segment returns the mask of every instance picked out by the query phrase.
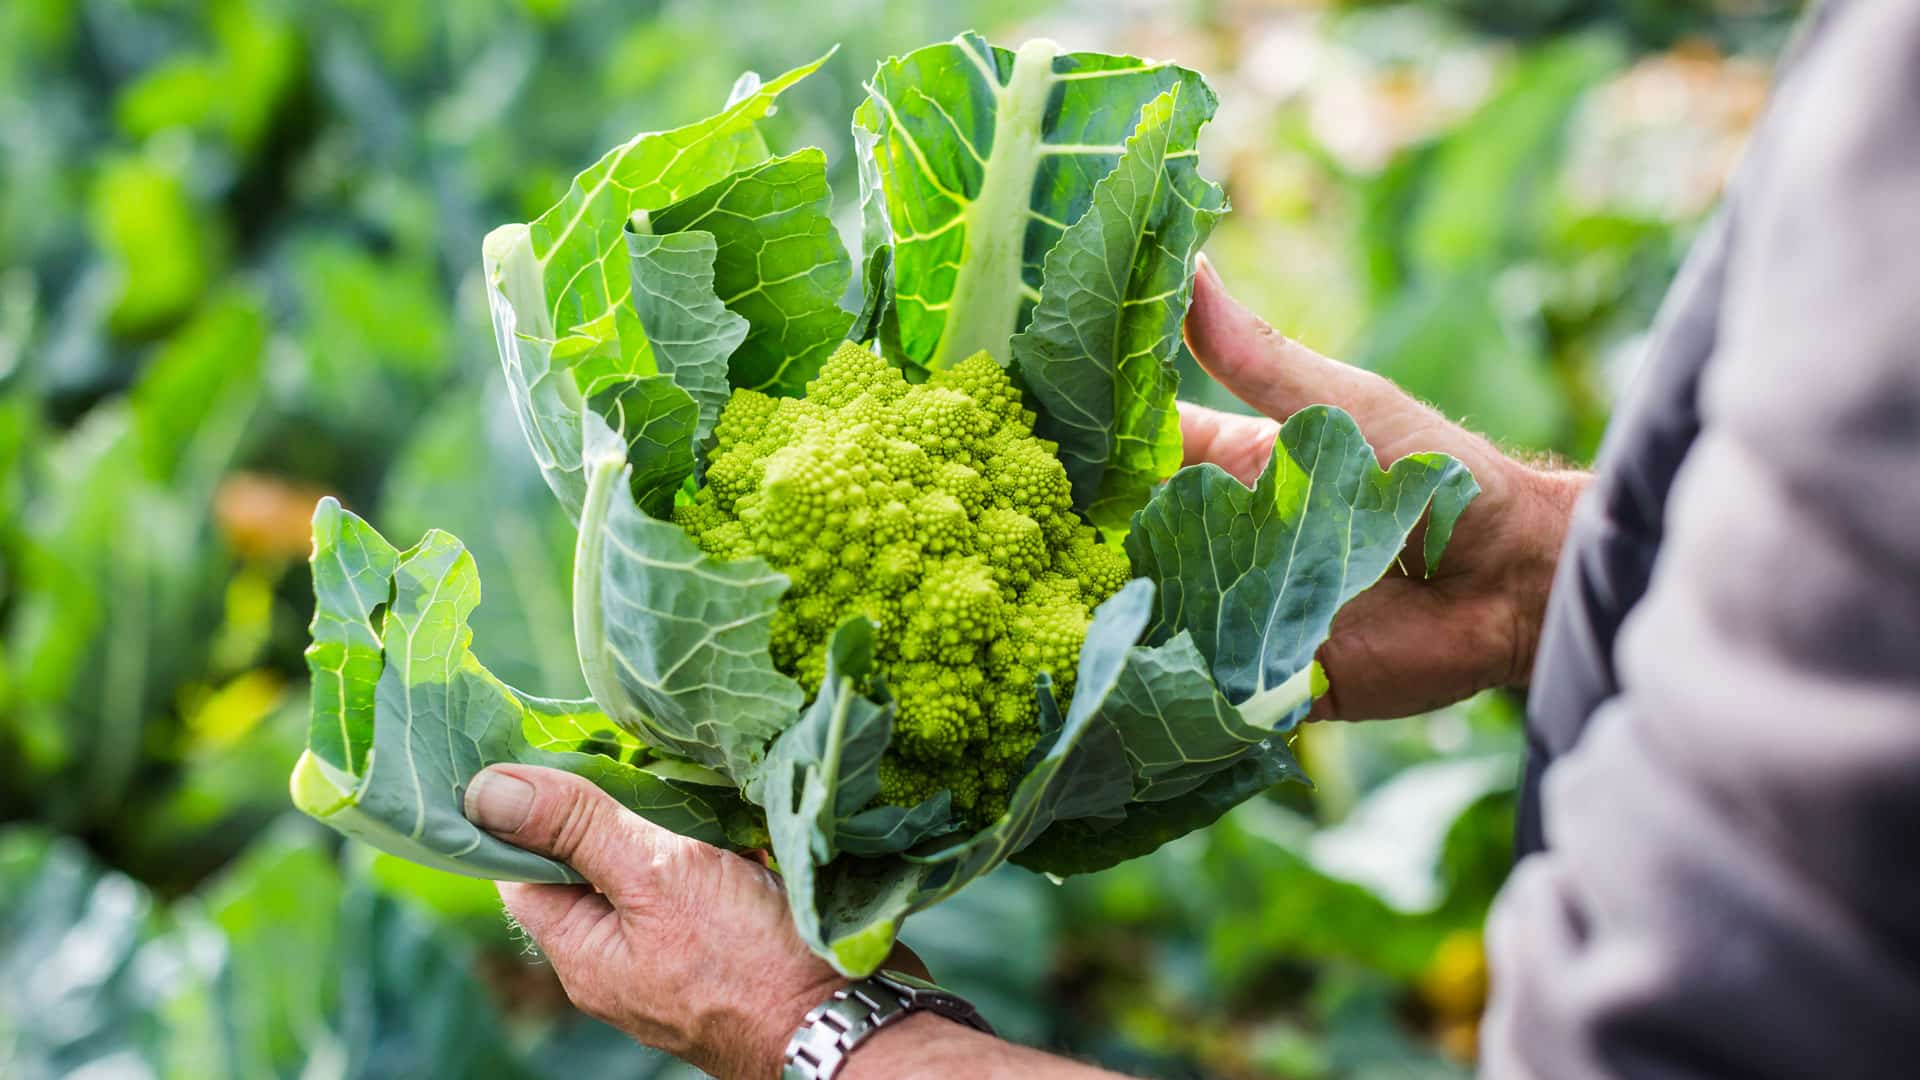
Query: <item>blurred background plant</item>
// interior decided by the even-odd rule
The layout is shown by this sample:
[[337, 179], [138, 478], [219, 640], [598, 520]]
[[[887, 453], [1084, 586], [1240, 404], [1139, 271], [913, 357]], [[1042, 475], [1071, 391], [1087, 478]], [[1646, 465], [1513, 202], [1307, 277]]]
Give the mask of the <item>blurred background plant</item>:
[[[468, 542], [491, 589], [474, 627], [485, 661], [508, 681], [558, 695], [582, 690], [570, 641], [527, 636], [524, 627], [565, 625], [568, 535], [503, 406], [477, 273], [484, 229], [537, 214], [607, 144], [710, 111], [742, 69], [778, 70], [840, 41], [842, 49], [773, 122], [775, 145], [829, 147], [844, 210], [854, 210], [844, 125], [871, 62], [962, 29], [1175, 59], [1206, 72], [1223, 102], [1204, 154], [1236, 205], [1210, 249], [1233, 288], [1287, 333], [1376, 369], [1516, 450], [1589, 460], [1669, 277], [1735, 164], [1796, 11], [1790, 0], [1429, 0], [1423, 3], [1197, 0], [804, 4], [498, 0], [439, 5], [263, 0], [9, 0], [0, 9], [0, 1068], [9, 1077], [676, 1074], [681, 1068], [570, 1012], [551, 977], [509, 934], [489, 887], [347, 848], [289, 816], [284, 780], [304, 736], [307, 515], [330, 492], [398, 538], [443, 526]], [[1010, 869], [917, 919], [907, 934], [939, 975], [977, 998], [1006, 1033], [1145, 1074], [1309, 1077], [1450, 1076], [1470, 1068], [1486, 983], [1479, 928], [1506, 869], [1520, 741], [1517, 698], [1496, 694], [1407, 722], [1309, 727], [1299, 744], [1317, 787], [1277, 792], [1142, 861], [1059, 886]], [[1187, 396], [1232, 406], [1194, 371]]]

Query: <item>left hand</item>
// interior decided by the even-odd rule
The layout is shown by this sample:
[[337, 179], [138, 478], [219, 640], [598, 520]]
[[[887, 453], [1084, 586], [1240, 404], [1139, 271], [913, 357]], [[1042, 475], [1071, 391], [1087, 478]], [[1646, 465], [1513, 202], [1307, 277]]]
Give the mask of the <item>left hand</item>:
[[1331, 685], [1312, 707], [1315, 718], [1361, 719], [1405, 716], [1450, 704], [1489, 687], [1527, 685], [1551, 585], [1575, 500], [1588, 482], [1587, 473], [1530, 465], [1509, 456], [1487, 439], [1458, 426], [1379, 375], [1324, 357], [1278, 332], [1231, 298], [1211, 263], [1202, 257], [1185, 326], [1186, 341], [1203, 370], [1264, 417], [1233, 415], [1181, 403], [1185, 463], [1211, 462], [1250, 486], [1267, 465], [1282, 421], [1315, 402], [1339, 406], [1354, 418], [1384, 467], [1415, 451], [1444, 450], [1469, 467], [1482, 492], [1459, 519], [1444, 558], [1432, 576], [1417, 575], [1424, 563], [1415, 540], [1408, 560], [1417, 573], [1390, 573], [1342, 609], [1317, 656]]
[[582, 777], [546, 768], [504, 764], [477, 774], [465, 795], [467, 818], [506, 842], [567, 862], [591, 884], [587, 885], [497, 884], [507, 910], [550, 960], [570, 1000], [583, 1011], [719, 1077], [778, 1076], [785, 1043], [806, 1012], [848, 981], [811, 953], [794, 932], [780, 883], [773, 873], [756, 862], [660, 828], [629, 811]]

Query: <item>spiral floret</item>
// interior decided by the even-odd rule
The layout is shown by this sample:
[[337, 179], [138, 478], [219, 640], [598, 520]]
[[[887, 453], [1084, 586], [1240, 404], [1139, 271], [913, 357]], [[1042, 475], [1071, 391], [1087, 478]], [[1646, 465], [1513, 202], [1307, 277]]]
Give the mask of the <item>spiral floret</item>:
[[720, 558], [760, 556], [792, 581], [772, 623], [772, 659], [812, 695], [825, 677], [825, 642], [844, 618], [861, 613], [875, 624], [878, 673], [896, 703], [895, 735], [880, 766], [880, 802], [910, 807], [946, 790], [960, 820], [979, 827], [1000, 816], [1040, 736], [1035, 680], [1046, 672], [1064, 708], [1092, 609], [1129, 578], [1126, 555], [1102, 541], [1073, 511], [1070, 482], [1052, 444], [1036, 437], [1018, 386], [985, 352], [913, 386], [874, 352], [849, 342], [834, 353], [798, 400], [736, 390], [719, 418], [704, 486], [674, 509], [674, 520], [706, 551]]

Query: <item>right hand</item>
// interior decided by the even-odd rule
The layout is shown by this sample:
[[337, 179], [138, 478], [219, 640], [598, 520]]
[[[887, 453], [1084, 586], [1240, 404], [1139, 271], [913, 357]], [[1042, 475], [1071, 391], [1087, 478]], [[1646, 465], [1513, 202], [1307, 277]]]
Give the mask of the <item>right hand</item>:
[[[1583, 472], [1530, 466], [1505, 454], [1485, 438], [1450, 422], [1379, 375], [1330, 359], [1281, 334], [1230, 298], [1212, 265], [1202, 257], [1185, 326], [1186, 342], [1204, 370], [1262, 416], [1241, 416], [1181, 402], [1185, 463], [1212, 462], [1249, 485], [1268, 464], [1280, 422], [1308, 404], [1331, 404], [1351, 414], [1384, 466], [1410, 453], [1438, 449], [1460, 459], [1472, 472], [1483, 491], [1462, 516], [1434, 575], [1421, 578], [1396, 570], [1343, 608], [1318, 656], [1331, 688], [1314, 706], [1315, 717], [1359, 719], [1408, 716], [1463, 699], [1484, 688], [1527, 684], [1556, 562], [1574, 502], [1589, 477]], [[1416, 542], [1401, 562], [1418, 570], [1421, 561]]]

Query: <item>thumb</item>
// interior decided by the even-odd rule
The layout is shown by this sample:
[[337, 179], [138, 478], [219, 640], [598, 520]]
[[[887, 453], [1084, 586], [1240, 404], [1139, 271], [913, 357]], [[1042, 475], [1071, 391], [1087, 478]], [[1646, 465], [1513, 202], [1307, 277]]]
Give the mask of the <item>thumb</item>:
[[1255, 410], [1279, 421], [1312, 404], [1332, 404], [1347, 410], [1365, 431], [1380, 411], [1414, 404], [1403, 393], [1379, 376], [1323, 356], [1279, 332], [1231, 298], [1211, 262], [1203, 254], [1198, 258], [1193, 297], [1184, 326], [1186, 342], [1203, 370]]
[[601, 789], [580, 776], [554, 769], [522, 765], [495, 765], [482, 771], [473, 778], [464, 797], [464, 810], [470, 821], [511, 844], [566, 862], [603, 893], [614, 899], [638, 886], [659, 845], [668, 839], [663, 830], [627, 810]]

